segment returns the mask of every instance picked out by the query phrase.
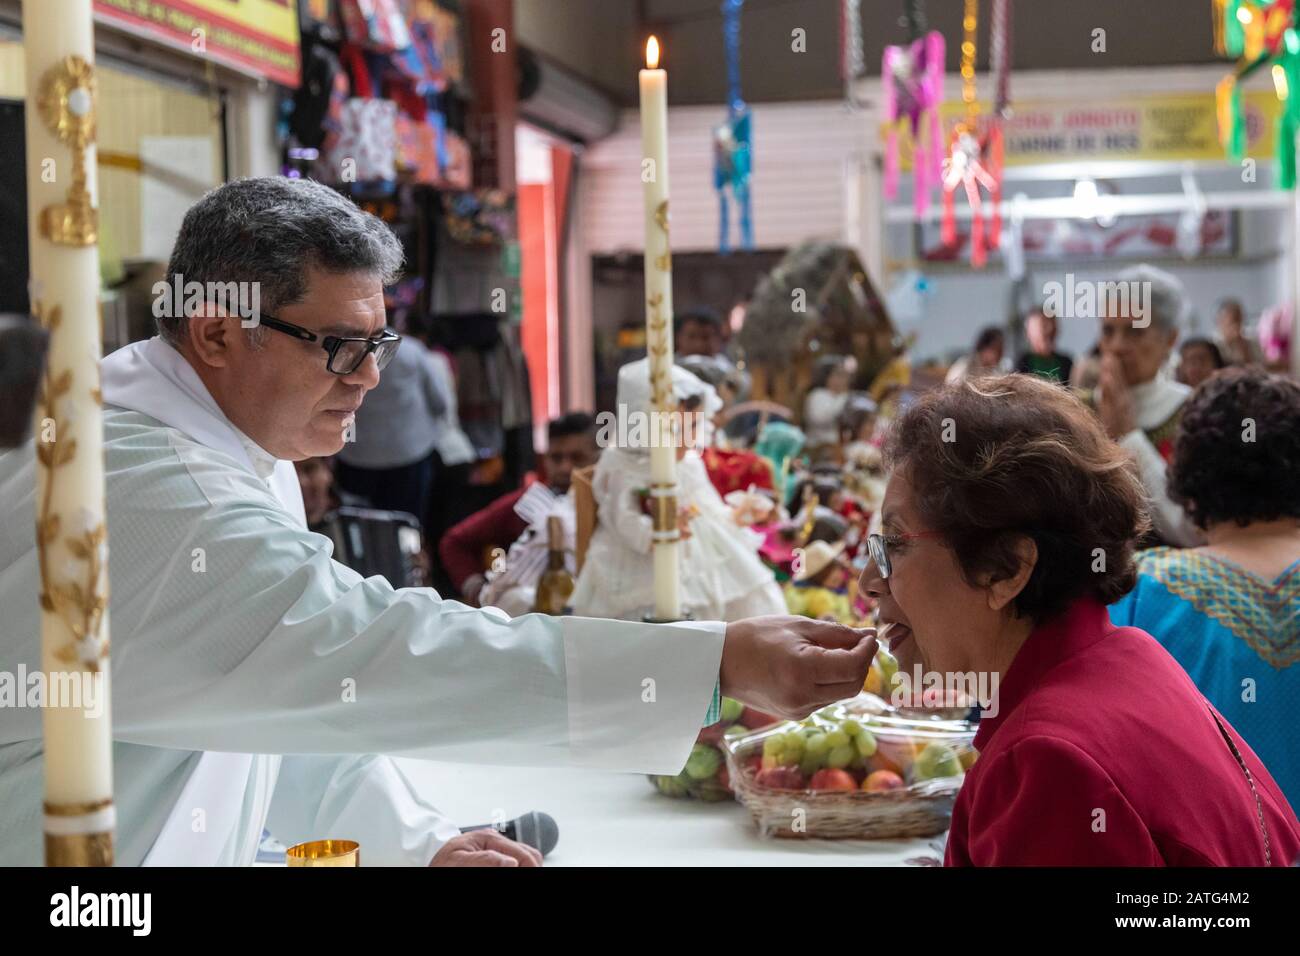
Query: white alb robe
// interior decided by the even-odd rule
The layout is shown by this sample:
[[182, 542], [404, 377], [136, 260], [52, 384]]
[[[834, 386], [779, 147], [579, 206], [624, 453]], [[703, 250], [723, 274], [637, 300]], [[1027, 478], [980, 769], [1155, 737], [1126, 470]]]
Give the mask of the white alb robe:
[[[380, 577], [365, 578], [331, 559], [330, 541], [305, 529], [291, 464], [272, 461], [231, 426], [184, 358], [157, 338], [122, 350], [103, 362], [110, 563], [115, 787], [118, 863], [249, 864], [265, 824], [285, 842], [324, 837], [358, 838], [367, 864], [424, 864], [454, 829], [409, 785], [398, 762], [376, 754], [524, 765], [571, 765], [673, 775], [683, 766], [715, 690], [724, 629], [719, 623], [667, 626], [533, 615], [515, 618], [442, 599], [431, 589], [395, 589]], [[0, 456], [0, 671], [39, 670], [38, 576], [33, 528], [35, 467], [30, 444]], [[41, 857], [41, 723], [39, 709], [5, 707], [0, 718], [0, 864], [39, 864]]]

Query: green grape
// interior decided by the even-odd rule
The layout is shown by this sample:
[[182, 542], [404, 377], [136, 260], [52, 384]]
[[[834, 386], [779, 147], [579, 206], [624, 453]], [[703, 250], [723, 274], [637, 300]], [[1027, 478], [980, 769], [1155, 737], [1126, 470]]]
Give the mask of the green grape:
[[830, 750], [830, 745], [827, 734], [818, 732], [809, 736], [805, 743], [805, 753], [809, 756], [820, 757]]
[[667, 796], [679, 798], [687, 796], [689, 792], [689, 782], [676, 777], [659, 775], [653, 778], [659, 791]]
[[732, 799], [732, 794], [721, 786], [706, 785], [700, 787], [695, 791], [694, 795], [699, 799], [706, 802], [720, 802]]
[[723, 697], [721, 703], [721, 722], [734, 723], [739, 719], [745, 707], [741, 702], [728, 697]]
[[938, 742], [931, 742], [918, 755], [913, 766], [914, 772], [919, 779], [929, 779], [959, 775], [963, 771], [958, 757], [953, 748]]
[[799, 766], [801, 773], [806, 777], [810, 777], [822, 767], [820, 758], [807, 755], [805, 755]]
[[882, 684], [887, 689], [891, 689], [899, 667], [897, 659], [884, 647], [878, 649], [876, 659], [882, 678]]
[[853, 746], [846, 743], [846, 744], [833, 748], [826, 758], [826, 765], [832, 768], [841, 769], [848, 766], [855, 755], [855, 750]]
[[773, 735], [764, 739], [762, 751], [764, 756], [774, 755], [778, 754], [783, 748], [784, 744], [784, 738], [780, 735]]
[[836, 729], [831, 731], [826, 734], [826, 739], [829, 747], [833, 749], [850, 744], [850, 736], [845, 731]]
[[857, 751], [862, 757], [866, 758], [870, 757], [876, 753], [878, 746], [876, 739], [869, 731], [864, 729], [855, 737], [854, 741]]
[[805, 750], [805, 741], [804, 736], [796, 732], [791, 732], [784, 735], [781, 739], [783, 743], [782, 751], [796, 760], [802, 757]]
[[856, 736], [862, 731], [863, 727], [861, 723], [855, 718], [851, 717], [847, 717], [841, 723], [841, 729], [851, 737]]
[[684, 773], [693, 780], [705, 780], [715, 775], [722, 764], [723, 760], [721, 753], [715, 748], [711, 746], [697, 743], [693, 748], [686, 765]]

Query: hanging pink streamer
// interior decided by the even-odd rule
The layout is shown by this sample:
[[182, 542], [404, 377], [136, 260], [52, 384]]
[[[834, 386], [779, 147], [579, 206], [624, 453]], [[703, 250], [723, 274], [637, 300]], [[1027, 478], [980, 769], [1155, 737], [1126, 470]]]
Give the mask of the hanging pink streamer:
[[928, 184], [931, 180], [937, 183], [941, 180], [945, 148], [940, 109], [944, 95], [945, 43], [943, 35], [935, 30], [920, 41], [925, 43], [926, 55], [925, 97], [929, 104], [930, 134], [928, 170], [926, 176], [927, 187], [924, 193], [924, 201], [918, 208], [918, 215], [923, 214], [928, 206], [929, 190]]

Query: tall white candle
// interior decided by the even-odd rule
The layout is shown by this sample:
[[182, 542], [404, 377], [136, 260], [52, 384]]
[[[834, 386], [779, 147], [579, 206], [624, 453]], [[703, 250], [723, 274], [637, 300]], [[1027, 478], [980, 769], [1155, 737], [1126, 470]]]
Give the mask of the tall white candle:
[[111, 865], [113, 856], [112, 744], [108, 674], [107, 553], [99, 361], [101, 351], [94, 135], [96, 117], [92, 0], [25, 0], [22, 11], [26, 80], [26, 153], [32, 307], [50, 333], [47, 369], [35, 418], [37, 538], [41, 583], [42, 658], [46, 695], [44, 711], [45, 832], [46, 865]]
[[672, 386], [673, 346], [673, 316], [671, 260], [668, 221], [669, 190], [667, 152], [667, 72], [658, 68], [659, 45], [653, 36], [647, 41], [646, 58], [647, 68], [639, 72], [645, 250], [644, 257], [647, 353], [656, 426], [651, 449], [651, 492], [655, 518], [655, 537], [653, 550], [655, 617], [663, 621], [681, 618], [679, 544], [676, 520], [676, 435], [670, 426], [676, 407]]

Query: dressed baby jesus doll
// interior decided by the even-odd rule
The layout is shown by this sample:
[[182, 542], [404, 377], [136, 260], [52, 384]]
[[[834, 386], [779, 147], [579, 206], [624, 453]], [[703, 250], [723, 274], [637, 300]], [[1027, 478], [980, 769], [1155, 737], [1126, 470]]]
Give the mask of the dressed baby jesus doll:
[[[635, 419], [651, 413], [648, 362], [643, 359], [620, 368], [617, 392], [620, 443], [606, 446], [595, 469], [591, 486], [597, 505], [597, 523], [570, 603], [578, 615], [638, 620], [653, 609], [652, 520], [644, 503], [651, 481], [649, 428], [636, 428]], [[697, 620], [733, 621], [758, 615], [787, 613], [778, 585], [757, 554], [762, 537], [739, 524], [734, 510], [724, 503], [709, 478], [697, 447], [678, 447], [677, 494], [682, 537], [678, 545], [683, 609]], [[676, 365], [672, 371], [673, 392], [683, 419], [683, 435], [697, 445], [707, 443], [708, 422], [721, 403], [712, 387]]]

